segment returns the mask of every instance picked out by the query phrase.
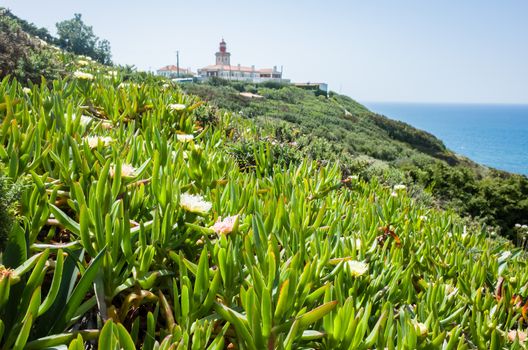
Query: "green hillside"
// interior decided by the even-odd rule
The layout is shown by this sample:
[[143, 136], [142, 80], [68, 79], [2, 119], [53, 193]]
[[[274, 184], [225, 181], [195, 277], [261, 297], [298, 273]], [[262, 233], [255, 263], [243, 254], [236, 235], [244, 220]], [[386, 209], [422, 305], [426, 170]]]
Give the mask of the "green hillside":
[[[183, 85], [185, 91], [199, 96], [214, 105], [249, 120], [256, 125], [261, 136], [286, 148], [289, 159], [301, 159], [306, 156], [315, 160], [331, 163], [339, 161], [344, 174], [359, 174], [367, 180], [375, 176], [381, 177], [389, 184], [403, 183], [413, 189], [415, 198], [440, 207], [452, 209], [464, 216], [470, 216], [489, 226], [490, 231], [503, 234], [519, 244], [524, 244], [517, 236], [516, 224], [528, 224], [528, 179], [524, 176], [511, 174], [481, 166], [448, 150], [443, 143], [432, 135], [401, 122], [373, 113], [347, 96], [331, 93], [329, 98], [317, 93], [286, 85], [270, 84], [250, 85], [241, 83], [216, 80], [206, 84]], [[240, 95], [241, 90], [260, 94], [264, 98], [248, 98]]]
[[502, 240], [492, 239], [478, 227], [465, 227], [456, 215], [424, 207], [410, 199], [404, 186], [392, 188], [376, 183], [343, 176], [336, 162], [322, 166], [305, 159], [291, 165], [274, 165], [270, 147], [260, 143], [249, 156], [254, 167], [241, 170], [233, 154], [238, 138], [255, 139], [257, 130], [227, 114], [212, 115], [210, 107], [170, 86], [151, 78], [125, 82], [106, 68], [93, 64], [71, 73], [71, 77], [45, 84], [24, 86], [6, 79], [0, 84], [1, 114], [0, 154], [9, 180], [24, 185], [16, 211], [17, 218], [2, 256], [0, 315], [2, 322], [2, 345], [7, 348], [25, 344], [30, 349], [73, 342], [72, 348], [92, 339], [102, 348], [113, 342], [126, 349], [141, 344], [146, 349], [170, 346], [221, 349], [230, 344], [243, 349], [350, 348], [451, 348], [519, 348], [525, 324], [522, 298], [528, 284], [525, 253]]

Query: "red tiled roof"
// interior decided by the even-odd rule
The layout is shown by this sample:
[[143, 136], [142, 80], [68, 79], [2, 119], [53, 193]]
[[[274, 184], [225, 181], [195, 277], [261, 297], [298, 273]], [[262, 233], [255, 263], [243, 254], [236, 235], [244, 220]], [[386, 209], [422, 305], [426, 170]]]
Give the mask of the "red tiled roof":
[[[176, 72], [178, 71], [178, 67], [174, 65], [168, 65], [163, 67], [159, 69], [157, 70], [159, 71], [171, 71]], [[180, 67], [179, 69], [180, 73], [185, 72], [190, 72], [190, 70]]]
[[219, 70], [230, 71], [253, 72], [258, 73], [264, 73], [271, 74], [274, 70], [270, 68], [258, 69], [253, 69], [252, 67], [233, 65], [230, 66], [226, 65], [210, 65], [200, 69], [203, 71], [215, 71]]

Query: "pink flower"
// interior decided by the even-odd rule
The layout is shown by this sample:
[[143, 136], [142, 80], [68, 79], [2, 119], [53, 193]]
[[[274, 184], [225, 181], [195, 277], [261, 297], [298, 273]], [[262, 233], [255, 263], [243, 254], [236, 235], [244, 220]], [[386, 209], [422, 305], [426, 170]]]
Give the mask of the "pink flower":
[[512, 330], [508, 332], [508, 339], [512, 342], [513, 342], [518, 338], [520, 343], [522, 344], [526, 341], [527, 337], [527, 333], [523, 331], [517, 330]]
[[230, 216], [223, 219], [220, 216], [217, 221], [211, 228], [218, 234], [228, 234], [232, 232], [235, 223], [238, 216], [239, 215], [233, 215], [235, 216]]

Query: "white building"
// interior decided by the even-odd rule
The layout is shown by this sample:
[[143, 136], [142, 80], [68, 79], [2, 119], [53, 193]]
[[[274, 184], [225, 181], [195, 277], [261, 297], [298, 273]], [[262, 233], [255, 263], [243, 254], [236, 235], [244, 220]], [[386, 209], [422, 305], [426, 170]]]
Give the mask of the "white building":
[[217, 77], [230, 80], [235, 80], [252, 82], [257, 83], [266, 81], [289, 82], [289, 80], [282, 79], [282, 71], [277, 70], [277, 67], [270, 68], [256, 69], [253, 64], [251, 67], [238, 65], [230, 65], [230, 59], [231, 53], [227, 52], [225, 42], [222, 38], [219, 48], [219, 51], [215, 53], [216, 58], [216, 62], [214, 65], [210, 65], [198, 70], [199, 78], [206, 79], [213, 77]]
[[156, 71], [156, 74], [162, 76], [169, 78], [174, 78], [188, 76], [194, 76], [195, 74], [189, 69], [187, 69], [173, 65], [168, 65], [161, 68]]

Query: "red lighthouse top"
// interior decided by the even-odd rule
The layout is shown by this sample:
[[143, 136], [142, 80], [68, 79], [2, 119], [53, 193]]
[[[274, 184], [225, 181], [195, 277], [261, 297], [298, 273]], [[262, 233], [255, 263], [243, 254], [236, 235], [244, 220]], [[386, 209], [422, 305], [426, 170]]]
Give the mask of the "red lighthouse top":
[[226, 44], [223, 38], [222, 37], [222, 41], [220, 43], [220, 47], [219, 51], [223, 53], [227, 52], [226, 51]]

